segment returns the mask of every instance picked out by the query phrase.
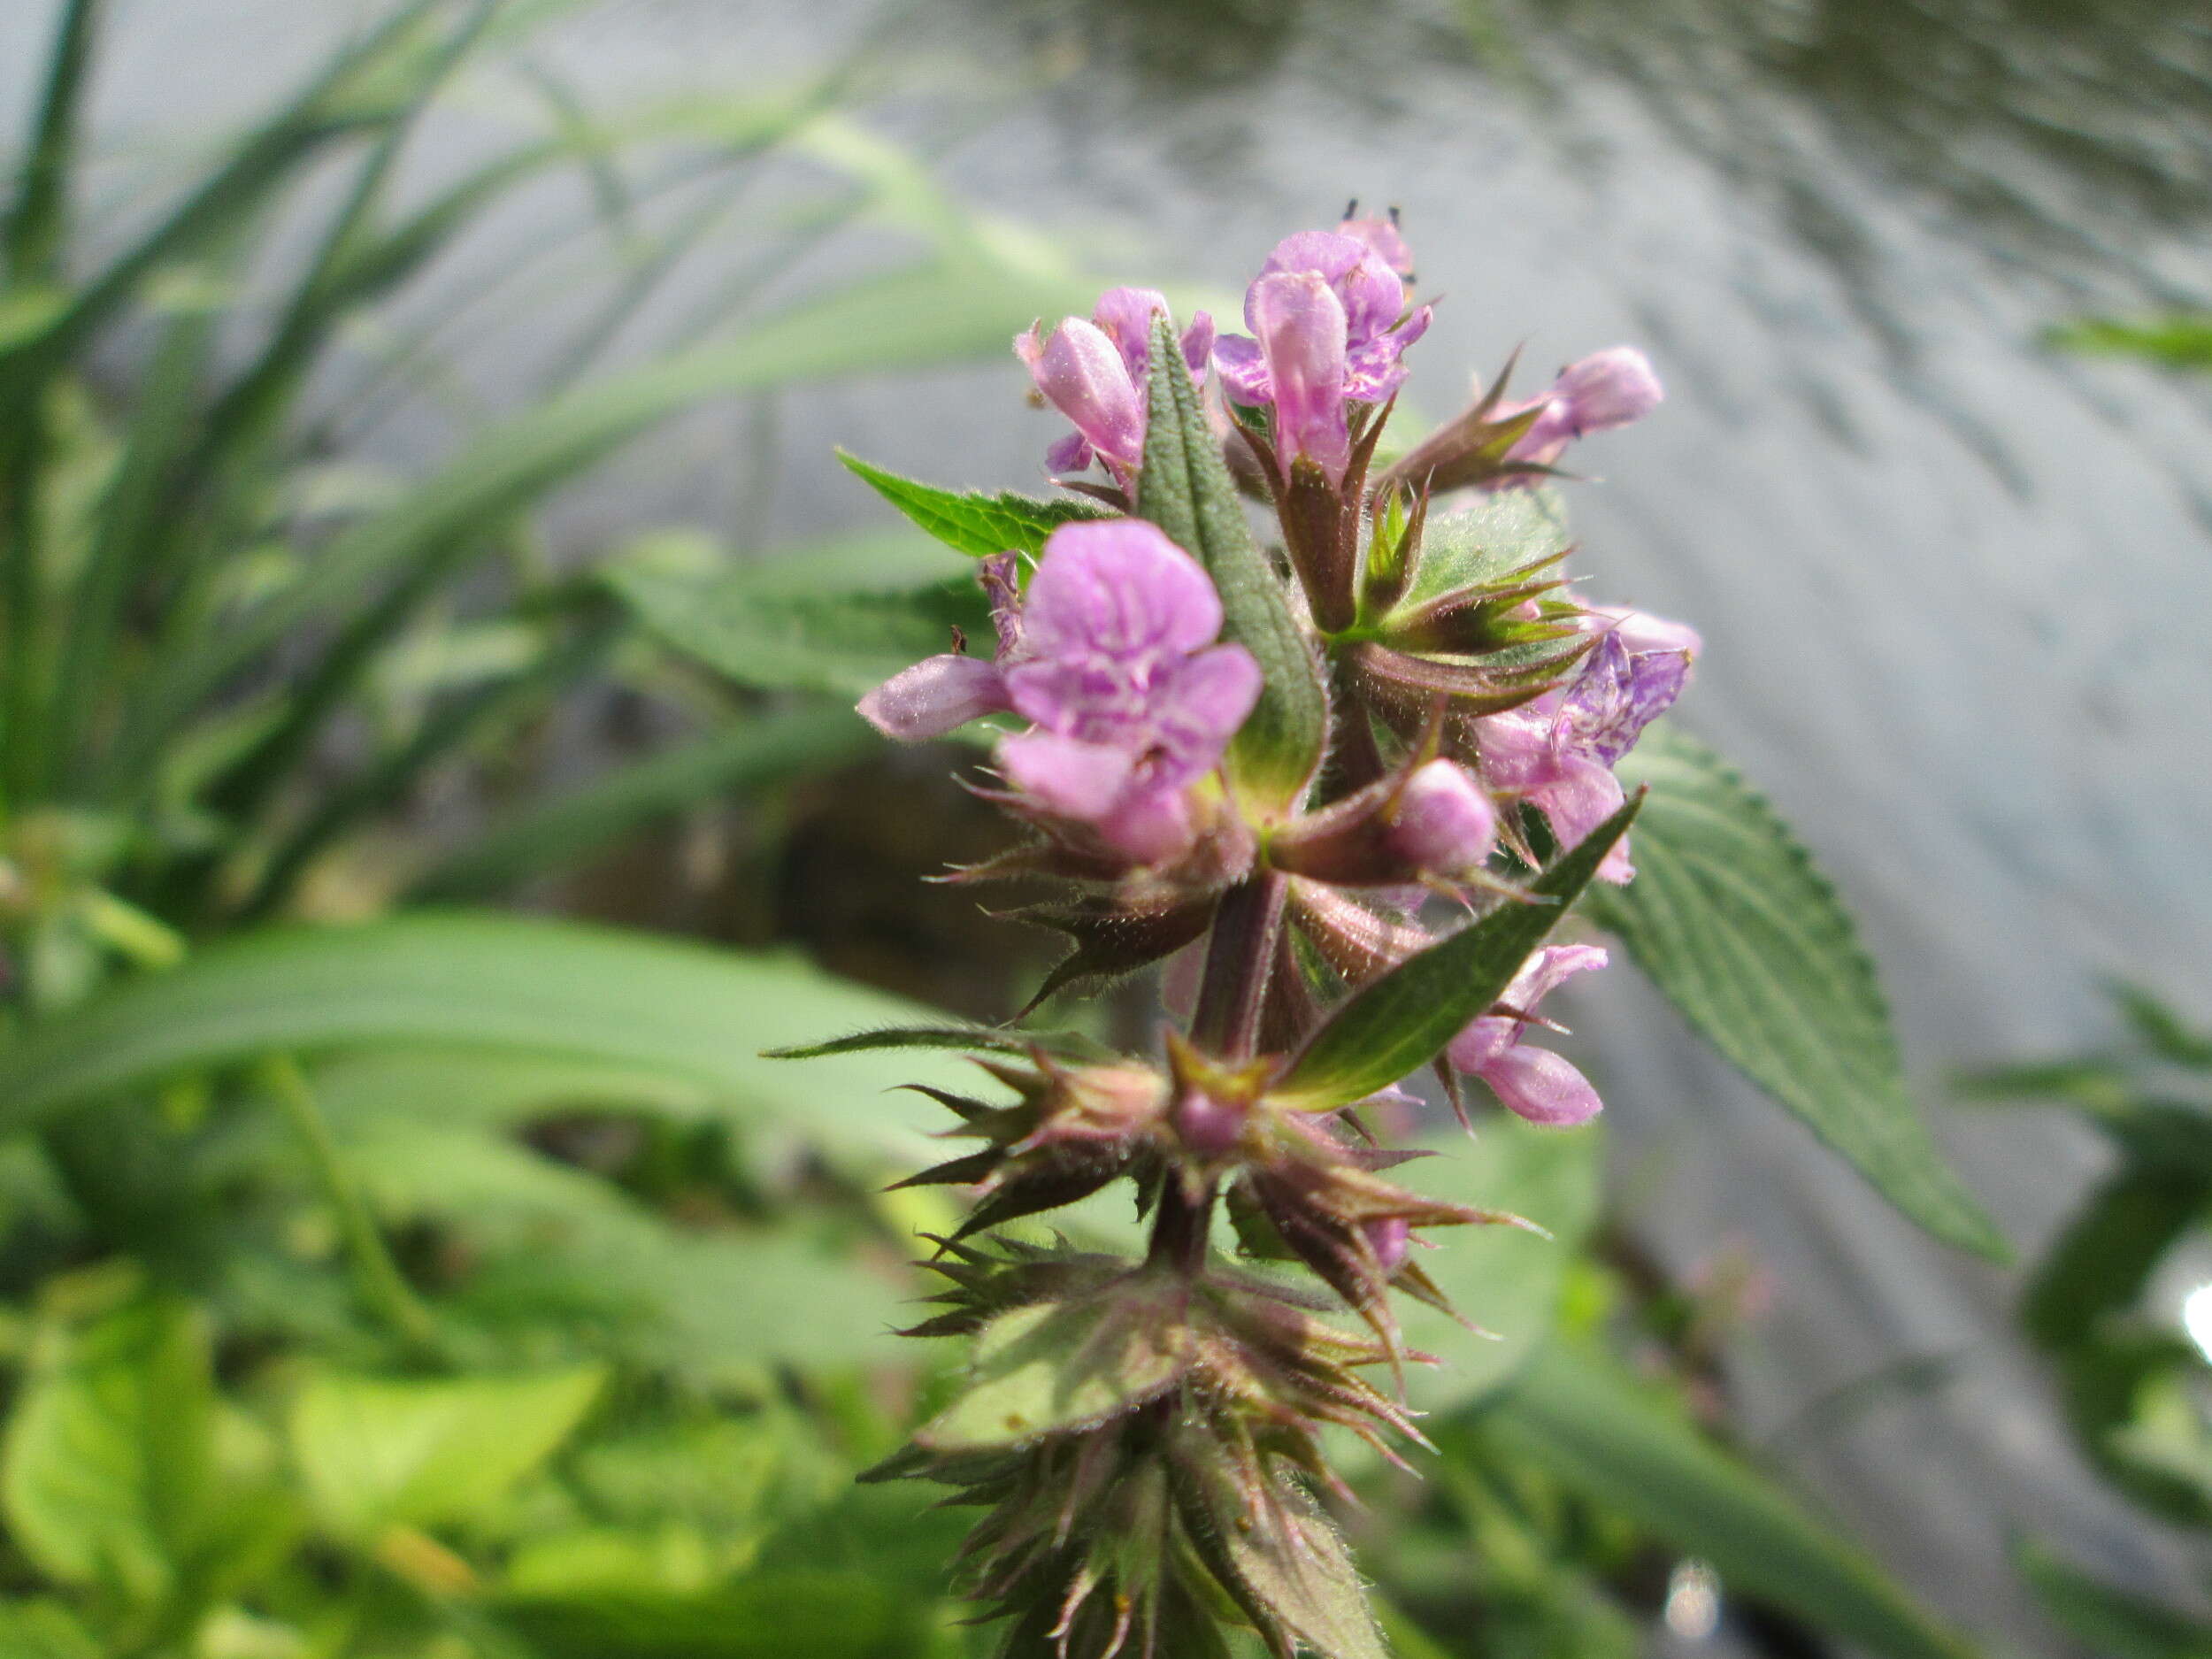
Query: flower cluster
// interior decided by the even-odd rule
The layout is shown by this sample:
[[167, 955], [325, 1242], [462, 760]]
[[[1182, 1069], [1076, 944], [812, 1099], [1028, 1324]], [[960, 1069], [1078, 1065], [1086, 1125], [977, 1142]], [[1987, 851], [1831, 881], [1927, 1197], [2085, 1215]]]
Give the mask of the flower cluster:
[[[1019, 846], [958, 879], [1044, 881], [1054, 895], [1026, 913], [1074, 941], [1040, 996], [1162, 963], [1190, 995], [1156, 1054], [1115, 1055], [1024, 1032], [889, 1034], [970, 1048], [1000, 1100], [930, 1090], [976, 1147], [912, 1179], [971, 1188], [975, 1207], [931, 1263], [951, 1285], [918, 1334], [974, 1340], [968, 1387], [879, 1472], [944, 1480], [987, 1509], [964, 1558], [969, 1589], [1010, 1621], [1007, 1652], [1086, 1659], [1222, 1651], [1216, 1624], [1229, 1609], [1276, 1654], [1364, 1659], [1379, 1653], [1354, 1572], [1317, 1498], [1333, 1489], [1318, 1431], [1343, 1425], [1382, 1445], [1418, 1435], [1397, 1394], [1363, 1373], [1409, 1363], [1391, 1293], [1447, 1305], [1410, 1249], [1423, 1230], [1515, 1218], [1425, 1196], [1398, 1180], [1384, 1133], [1417, 1107], [1406, 1077], [1430, 1067], [1462, 1118], [1467, 1078], [1531, 1124], [1573, 1125], [1601, 1110], [1591, 1081], [1540, 1039], [1549, 993], [1608, 961], [1602, 948], [1546, 939], [1586, 883], [1629, 881], [1631, 800], [1614, 767], [1686, 683], [1701, 643], [1690, 628], [1577, 596], [1548, 480], [1575, 440], [1647, 414], [1662, 393], [1643, 356], [1621, 347], [1571, 364], [1540, 396], [1509, 402], [1502, 377], [1466, 411], [1402, 454], [1385, 449], [1393, 402], [1432, 311], [1410, 297], [1411, 260], [1394, 219], [1355, 219], [1282, 241], [1247, 291], [1244, 334], [1218, 335], [1202, 313], [1179, 333], [1159, 293], [1128, 288], [1015, 344], [1041, 395], [1074, 426], [1047, 457], [1069, 500], [991, 499], [1010, 545], [979, 565], [996, 649], [929, 657], [868, 694], [860, 712], [890, 737], [923, 741], [979, 719], [995, 722], [986, 794], [1025, 828]], [[1127, 1181], [1151, 1238], [1139, 1261], [985, 1234]], [[1247, 1259], [1302, 1266], [1307, 1285], [1223, 1259], [1214, 1238], [1225, 1214]], [[1279, 557], [1253, 537], [1246, 495], [1271, 508]]]

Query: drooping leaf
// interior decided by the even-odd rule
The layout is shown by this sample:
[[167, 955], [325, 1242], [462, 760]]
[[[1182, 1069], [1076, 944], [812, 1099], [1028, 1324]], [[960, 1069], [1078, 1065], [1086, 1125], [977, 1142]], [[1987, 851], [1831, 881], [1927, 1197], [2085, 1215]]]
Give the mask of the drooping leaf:
[[935, 1071], [919, 1054], [872, 1061], [852, 1053], [803, 1069], [761, 1058], [760, 1049], [797, 1030], [911, 1025], [926, 1010], [828, 977], [794, 958], [751, 956], [577, 924], [459, 912], [411, 915], [356, 926], [273, 928], [197, 953], [174, 970], [128, 982], [41, 1025], [36, 1033], [0, 1050], [0, 1124], [12, 1133], [79, 1102], [278, 1053], [421, 1044], [569, 1056], [607, 1062], [702, 1085], [726, 1104], [805, 1122], [815, 1133], [905, 1155], [923, 1143], [902, 1130], [913, 1110], [887, 1092], [910, 1080], [956, 1082], [951, 1066]]
[[396, 1379], [327, 1373], [307, 1381], [293, 1402], [288, 1425], [291, 1447], [311, 1503], [322, 1524], [340, 1537], [366, 1541], [391, 1525], [437, 1525], [479, 1515], [553, 1455], [575, 1430], [603, 1386], [604, 1368], [591, 1365], [528, 1376], [481, 1375], [451, 1379]]
[[2145, 1598], [2102, 1584], [2070, 1566], [2046, 1547], [2030, 1543], [2015, 1551], [2018, 1567], [2047, 1613], [2085, 1651], [2105, 1659], [2202, 1659], [2212, 1653], [2212, 1625]]
[[977, 1339], [968, 1385], [951, 1405], [915, 1432], [916, 1443], [936, 1454], [982, 1450], [1025, 1443], [1044, 1433], [1102, 1423], [1166, 1391], [1187, 1371], [1193, 1359], [1194, 1332], [1176, 1315], [1174, 1286], [1139, 1280], [1116, 1290], [1069, 1303], [1045, 1302], [1019, 1308], [992, 1319]]
[[936, 488], [877, 468], [841, 449], [838, 454], [843, 464], [926, 533], [956, 551], [980, 558], [1010, 551], [1035, 557], [1051, 531], [1065, 522], [1111, 517], [1100, 503], [1075, 499], [1042, 500], [1012, 492], [956, 492]]
[[1942, 1157], [1908, 1095], [1898, 1048], [1875, 971], [1832, 887], [1765, 801], [1709, 748], [1663, 725], [1649, 731], [1617, 769], [1624, 783], [1647, 785], [1652, 794], [1634, 841], [1638, 877], [1625, 887], [1594, 895], [1595, 918], [1622, 937], [1641, 968], [1716, 1048], [1841, 1153], [1895, 1206], [1940, 1240], [1999, 1259], [2008, 1253], [2003, 1237]]
[[1858, 1647], [1887, 1659], [1965, 1659], [1975, 1651], [1963, 1639], [1940, 1626], [1860, 1550], [1826, 1530], [1759, 1473], [1708, 1440], [1677, 1412], [1655, 1399], [1609, 1360], [1556, 1342], [1540, 1352], [1513, 1387], [1486, 1409], [1480, 1422], [1509, 1450], [1530, 1459], [1598, 1502], [1629, 1517], [1672, 1545], [1710, 1563], [1727, 1586], [1770, 1602]]
[[212, 1508], [215, 1397], [208, 1338], [203, 1321], [179, 1301], [148, 1295], [138, 1297], [83, 1327], [50, 1331], [11, 1415], [0, 1471], [0, 1495], [13, 1540], [48, 1576], [63, 1584], [105, 1589], [142, 1608], [173, 1594], [206, 1534]]
[[1223, 638], [1249, 649], [1263, 671], [1264, 684], [1258, 703], [1231, 745], [1227, 760], [1232, 780], [1261, 812], [1279, 813], [1297, 804], [1318, 768], [1327, 741], [1328, 703], [1317, 657], [1292, 611], [1281, 582], [1257, 543], [1170, 323], [1156, 316], [1151, 342], [1148, 424], [1136, 503], [1138, 511], [1204, 565], [1220, 594], [1225, 618]]
[[1461, 1316], [1487, 1334], [1477, 1334], [1434, 1308], [1400, 1296], [1397, 1314], [1407, 1348], [1436, 1356], [1440, 1364], [1409, 1368], [1405, 1380], [1409, 1402], [1418, 1409], [1439, 1413], [1456, 1409], [1508, 1385], [1553, 1331], [1567, 1272], [1598, 1215], [1603, 1133], [1597, 1125], [1570, 1131], [1537, 1127], [1501, 1111], [1484, 1119], [1471, 1140], [1448, 1118], [1425, 1132], [1420, 1144], [1435, 1154], [1394, 1170], [1391, 1179], [1422, 1194], [1474, 1207], [1506, 1208], [1542, 1229], [1540, 1233], [1513, 1226], [1455, 1228], [1437, 1237], [1438, 1248], [1417, 1252], [1417, 1263]]
[[1633, 799], [1554, 863], [1528, 887], [1536, 902], [1509, 902], [1362, 987], [1317, 1030], [1274, 1092], [1287, 1102], [1303, 1110], [1325, 1110], [1350, 1103], [1398, 1082], [1430, 1062], [1464, 1025], [1493, 1005], [1519, 968], [1588, 886], [1603, 858], [1635, 818], [1641, 800]]

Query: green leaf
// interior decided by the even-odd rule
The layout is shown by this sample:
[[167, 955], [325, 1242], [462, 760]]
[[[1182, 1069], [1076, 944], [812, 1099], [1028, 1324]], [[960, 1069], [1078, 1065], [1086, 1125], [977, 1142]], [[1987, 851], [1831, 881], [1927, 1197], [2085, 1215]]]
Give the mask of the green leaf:
[[2046, 1547], [2030, 1542], [2015, 1551], [2019, 1570], [2050, 1617], [2085, 1650], [2106, 1659], [2202, 1659], [2212, 1653], [2212, 1626], [2150, 1601], [2106, 1586], [2073, 1568]]
[[96, 1641], [59, 1601], [42, 1600], [0, 1603], [0, 1651], [15, 1659], [109, 1659], [108, 1650]]
[[964, 578], [904, 592], [787, 594], [764, 590], [752, 572], [742, 569], [704, 581], [631, 566], [609, 572], [607, 580], [646, 626], [668, 644], [739, 684], [759, 689], [806, 691], [854, 699], [923, 658], [949, 650], [956, 627], [982, 646], [992, 640], [988, 611], [977, 585]]
[[1035, 557], [1051, 531], [1068, 521], [1102, 518], [1113, 516], [1098, 503], [1073, 499], [1042, 500], [1014, 493], [955, 492], [933, 487], [875, 467], [840, 449], [839, 459], [927, 534], [959, 552], [981, 558], [1011, 551]]
[[1426, 520], [1414, 583], [1398, 608], [1409, 611], [1428, 600], [1460, 588], [1498, 585], [1515, 573], [1567, 554], [1572, 547], [1558, 493], [1547, 488], [1502, 490], [1481, 495], [1473, 505]]
[[1035, 1049], [1084, 1057], [1096, 1057], [1102, 1051], [1094, 1041], [1080, 1033], [953, 1025], [946, 1025], [889, 1027], [860, 1032], [807, 1044], [764, 1049], [764, 1058], [803, 1060], [857, 1052], [913, 1048], [1026, 1056]]
[[1193, 1331], [1175, 1312], [1176, 1287], [1140, 1276], [1080, 1302], [1024, 1306], [994, 1318], [977, 1339], [968, 1385], [953, 1404], [915, 1432], [917, 1444], [938, 1453], [984, 1450], [1025, 1443], [1047, 1432], [1094, 1425], [1159, 1395], [1183, 1376], [1192, 1362]]
[[1631, 801], [1537, 877], [1528, 888], [1535, 902], [1506, 902], [1481, 919], [1413, 956], [1360, 988], [1314, 1033], [1274, 1093], [1300, 1110], [1333, 1110], [1397, 1083], [1432, 1060], [1464, 1025], [1493, 1005], [1515, 974], [1587, 887], [1603, 858], [1636, 818], [1641, 797]]
[[526, 1376], [479, 1376], [450, 1380], [402, 1380], [333, 1374], [311, 1379], [295, 1397], [288, 1417], [289, 1440], [311, 1502], [320, 1521], [340, 1537], [370, 1542], [387, 1527], [436, 1525], [469, 1518], [488, 1509], [521, 1479], [544, 1463], [571, 1435], [597, 1397], [604, 1379], [603, 1367], [592, 1365]]
[[1328, 702], [1316, 653], [1293, 613], [1281, 581], [1252, 535], [1250, 526], [1169, 320], [1156, 316], [1151, 341], [1148, 422], [1136, 509], [1204, 565], [1220, 594], [1225, 618], [1223, 638], [1249, 649], [1263, 672], [1264, 684], [1258, 703], [1231, 745], [1227, 762], [1232, 780], [1263, 814], [1286, 813], [1301, 801], [1321, 762], [1327, 741]]
[[1886, 1197], [1938, 1239], [2000, 1260], [2008, 1254], [2005, 1240], [1941, 1156], [1907, 1094], [1899, 1052], [1875, 971], [1832, 887], [1763, 799], [1710, 749], [1664, 725], [1650, 731], [1617, 768], [1623, 782], [1652, 791], [1634, 842], [1638, 878], [1625, 887], [1594, 895], [1594, 917], [1620, 936], [1651, 979], [1718, 1051], [1852, 1162]]
[[505, 1599], [500, 1616], [548, 1659], [902, 1659], [925, 1651], [913, 1616], [889, 1588], [867, 1575], [796, 1571], [764, 1574], [693, 1596], [632, 1593]]
[[211, 1515], [215, 1400], [207, 1335], [202, 1322], [180, 1302], [149, 1295], [134, 1300], [80, 1329], [49, 1331], [9, 1422], [0, 1476], [0, 1496], [14, 1540], [47, 1576], [64, 1584], [104, 1588], [142, 1608], [158, 1604], [175, 1592], [204, 1535]]
[[1884, 1659], [1962, 1659], [1975, 1650], [1937, 1624], [1856, 1548], [1832, 1534], [1754, 1470], [1711, 1442], [1608, 1360], [1555, 1344], [1540, 1353], [1513, 1388], [1486, 1410], [1481, 1421], [1501, 1441], [1596, 1502], [1626, 1515], [1677, 1548], [1710, 1563], [1726, 1586], [1760, 1598]]
[[2164, 319], [2141, 322], [2090, 319], [2062, 325], [2047, 332], [2046, 342], [2063, 349], [2089, 354], [2137, 357], [2173, 368], [2202, 370], [2212, 367], [2212, 316], [2182, 314]]
[[806, 1124], [814, 1134], [905, 1155], [926, 1144], [904, 1130], [914, 1110], [884, 1092], [912, 1080], [956, 1081], [951, 1064], [933, 1071], [913, 1054], [878, 1060], [854, 1055], [799, 1069], [760, 1057], [760, 1048], [798, 1030], [912, 1023], [927, 1010], [833, 979], [795, 959], [742, 955], [675, 941], [575, 924], [461, 912], [417, 914], [354, 926], [268, 928], [197, 954], [173, 970], [125, 983], [40, 1025], [35, 1033], [0, 1050], [0, 1133], [33, 1126], [74, 1104], [270, 1055], [381, 1045], [436, 1045], [565, 1056], [623, 1065], [700, 1085], [733, 1106]]
[[1479, 1136], [1471, 1138], [1448, 1121], [1424, 1134], [1421, 1145], [1435, 1154], [1393, 1171], [1392, 1179], [1423, 1194], [1479, 1208], [1507, 1209], [1543, 1228], [1543, 1235], [1516, 1226], [1457, 1227], [1434, 1234], [1439, 1248], [1419, 1254], [1419, 1264], [1462, 1316], [1491, 1335], [1476, 1335], [1440, 1310], [1401, 1297], [1398, 1313], [1407, 1348], [1436, 1355], [1441, 1364], [1410, 1368], [1406, 1379], [1408, 1401], [1421, 1411], [1445, 1412], [1491, 1394], [1514, 1378], [1554, 1329], [1566, 1275], [1598, 1215], [1603, 1133], [1597, 1125], [1565, 1131], [1530, 1125], [1500, 1112], [1482, 1122]]

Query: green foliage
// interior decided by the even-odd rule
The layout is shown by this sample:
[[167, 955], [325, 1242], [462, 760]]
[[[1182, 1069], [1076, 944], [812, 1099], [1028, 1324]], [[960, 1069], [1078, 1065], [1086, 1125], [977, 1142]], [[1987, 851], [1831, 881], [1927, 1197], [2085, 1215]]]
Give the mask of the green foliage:
[[1463, 1026], [1495, 1002], [1513, 976], [1589, 885], [1603, 858], [1635, 819], [1642, 802], [1633, 799], [1531, 882], [1527, 899], [1504, 901], [1480, 919], [1362, 986], [1316, 1031], [1281, 1081], [1279, 1097], [1309, 1110], [1332, 1110], [1388, 1087], [1432, 1061]]
[[313, 1378], [295, 1394], [288, 1418], [290, 1444], [318, 1522], [340, 1537], [371, 1542], [392, 1525], [434, 1526], [468, 1519], [487, 1511], [570, 1438], [604, 1386], [604, 1368], [587, 1366], [534, 1375], [481, 1375], [447, 1380], [407, 1380], [331, 1374]]
[[2060, 1627], [2086, 1650], [2111, 1659], [2197, 1659], [2212, 1651], [2212, 1626], [2103, 1584], [2073, 1568], [2047, 1548], [2029, 1544], [2016, 1550], [2018, 1567], [2039, 1601]]
[[1624, 939], [1639, 964], [1712, 1045], [1847, 1157], [1899, 1209], [1943, 1240], [2001, 1259], [2008, 1247], [1941, 1156], [1910, 1102], [1886, 1003], [1853, 924], [1807, 852], [1763, 801], [1716, 754], [1682, 733], [1663, 726], [1650, 731], [1618, 769], [1624, 783], [1647, 785], [1651, 793], [1634, 841], [1638, 878], [1626, 887], [1593, 895], [1593, 915]]
[[1328, 699], [1315, 653], [1292, 613], [1281, 586], [1254, 534], [1169, 320], [1156, 316], [1150, 346], [1148, 419], [1135, 508], [1205, 566], [1221, 596], [1225, 637], [1250, 649], [1263, 674], [1259, 703], [1230, 746], [1227, 761], [1231, 778], [1263, 813], [1280, 812], [1298, 803], [1320, 765], [1328, 739]]
[[969, 580], [945, 581], [921, 589], [884, 593], [810, 592], [795, 595], [765, 590], [743, 570], [703, 584], [628, 568], [610, 578], [617, 591], [649, 629], [666, 643], [742, 687], [825, 693], [849, 703], [917, 660], [951, 649], [956, 629], [980, 646], [993, 639], [980, 591]]
[[79, 1326], [48, 1329], [47, 1351], [35, 1363], [8, 1424], [3, 1490], [9, 1523], [16, 1540], [43, 1571], [64, 1584], [104, 1586], [137, 1604], [157, 1603], [174, 1589], [177, 1575], [199, 1546], [211, 1502], [214, 1394], [204, 1324], [174, 1301], [146, 1296]]
[[1483, 1430], [1577, 1489], [1716, 1568], [1724, 1583], [1789, 1611], [1867, 1650], [1895, 1659], [1959, 1659], [1975, 1651], [1912, 1604], [1861, 1551], [1833, 1535], [1753, 1470], [1711, 1443], [1668, 1403], [1654, 1398], [1602, 1357], [1556, 1343], [1544, 1349], [1482, 1418]]
[[750, 958], [681, 942], [573, 924], [465, 913], [429, 913], [352, 926], [274, 928], [200, 953], [175, 971], [132, 981], [52, 1019], [0, 1052], [0, 1083], [10, 1127], [28, 1127], [78, 1102], [242, 1062], [259, 1055], [380, 1044], [443, 1044], [572, 1056], [631, 1067], [704, 1086], [737, 1106], [812, 1113], [826, 1135], [880, 1137], [905, 1114], [880, 1091], [912, 1078], [912, 1063], [853, 1059], [804, 1073], [760, 1057], [765, 1038], [810, 1026], [898, 1018], [905, 1005], [813, 972], [795, 961]]
[[1004, 1312], [985, 1327], [977, 1340], [966, 1386], [953, 1404], [916, 1431], [915, 1443], [936, 1453], [971, 1452], [1022, 1444], [1043, 1434], [1104, 1422], [1166, 1391], [1190, 1369], [1192, 1329], [1172, 1310], [1172, 1286], [1163, 1282], [1153, 1297], [1135, 1294], [1068, 1304], [1043, 1302]]
[[841, 462], [926, 534], [955, 550], [980, 558], [1010, 551], [1036, 557], [1051, 530], [1066, 522], [1107, 517], [1105, 510], [1097, 504], [1071, 498], [1045, 501], [1010, 492], [954, 492], [923, 484], [873, 466], [840, 450]]
[[2094, 318], [2056, 326], [2045, 334], [2047, 343], [2062, 349], [2087, 354], [2133, 357], [2177, 369], [2202, 370], [2212, 367], [2212, 319], [2200, 315], [2182, 314], [2147, 322], [2131, 322]]

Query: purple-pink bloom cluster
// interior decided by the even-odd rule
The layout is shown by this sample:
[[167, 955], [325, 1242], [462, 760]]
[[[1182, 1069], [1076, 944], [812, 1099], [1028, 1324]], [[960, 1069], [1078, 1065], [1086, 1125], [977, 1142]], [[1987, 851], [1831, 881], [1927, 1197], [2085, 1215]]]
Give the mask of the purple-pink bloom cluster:
[[1141, 864], [1163, 862], [1188, 849], [1194, 832], [1189, 789], [1214, 769], [1261, 692], [1260, 668], [1242, 645], [1216, 643], [1223, 622], [1219, 597], [1202, 566], [1148, 522], [1120, 519], [1065, 524], [1051, 534], [1018, 611], [1002, 601], [1002, 657], [992, 664], [947, 653], [909, 668], [863, 698], [859, 712], [887, 734], [909, 741], [937, 736], [987, 712], [1013, 711], [1031, 726], [999, 741], [996, 764], [1025, 807], [1041, 817], [1087, 829], [1112, 850]]
[[[1047, 465], [1055, 473], [1080, 472], [1097, 457], [1125, 488], [1141, 465], [1147, 423], [1151, 319], [1170, 312], [1165, 296], [1152, 289], [1118, 287], [1102, 295], [1090, 320], [1068, 317], [1047, 337], [1035, 326], [1015, 340], [1014, 350], [1027, 365], [1038, 391], [1072, 422], [1076, 430], [1048, 450]], [[1182, 351], [1192, 374], [1202, 377], [1214, 346], [1214, 323], [1201, 311], [1181, 335]]]

